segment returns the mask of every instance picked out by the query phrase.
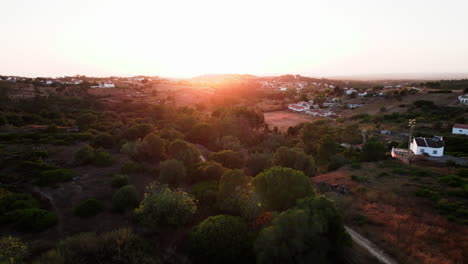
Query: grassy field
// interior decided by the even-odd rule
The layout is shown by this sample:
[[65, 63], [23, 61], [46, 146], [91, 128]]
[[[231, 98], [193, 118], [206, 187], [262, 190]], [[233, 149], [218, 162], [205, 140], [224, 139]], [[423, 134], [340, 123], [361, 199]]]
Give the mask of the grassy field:
[[290, 127], [292, 127], [304, 122], [312, 122], [323, 118], [318, 117], [314, 117], [310, 115], [303, 113], [297, 113], [290, 110], [283, 110], [279, 111], [276, 111], [264, 113], [265, 121], [271, 128], [278, 127], [279, 130], [285, 132]]

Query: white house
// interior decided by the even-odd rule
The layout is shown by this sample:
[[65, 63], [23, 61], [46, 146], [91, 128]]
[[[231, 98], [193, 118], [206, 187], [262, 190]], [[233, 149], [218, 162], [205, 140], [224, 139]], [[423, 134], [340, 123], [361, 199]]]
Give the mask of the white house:
[[414, 138], [410, 148], [412, 152], [416, 155], [426, 154], [430, 156], [438, 157], [442, 157], [443, 155], [445, 144], [442, 137], [438, 137], [434, 136], [433, 138], [429, 138], [419, 137]]
[[115, 88], [115, 85], [112, 83], [104, 83], [102, 82], [100, 83], [96, 86], [91, 86], [91, 88]]
[[350, 95], [356, 92], [357, 92], [357, 90], [350, 88], [352, 89], [349, 89], [345, 91], [346, 95]]
[[362, 96], [360, 97], [365, 96], [367, 95], [367, 92], [362, 92], [364, 93], [358, 93], [358, 96]]
[[458, 96], [458, 99], [460, 103], [464, 104], [468, 104], [468, 95], [466, 94], [464, 95]]
[[304, 112], [308, 110], [308, 108], [306, 107], [295, 104], [291, 104], [287, 107], [291, 110], [298, 112]]
[[455, 124], [452, 129], [452, 134], [468, 135], [468, 125], [466, 124]]

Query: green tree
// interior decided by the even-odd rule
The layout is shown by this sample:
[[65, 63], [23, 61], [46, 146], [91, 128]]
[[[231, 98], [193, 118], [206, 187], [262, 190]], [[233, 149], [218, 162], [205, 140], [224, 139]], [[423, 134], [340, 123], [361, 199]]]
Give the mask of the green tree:
[[310, 156], [305, 153], [302, 149], [298, 148], [293, 148], [279, 147], [273, 157], [273, 164], [276, 166], [288, 167], [293, 169], [302, 171], [308, 176], [314, 176], [316, 172], [316, 168], [314, 159]]
[[133, 208], [138, 205], [138, 193], [134, 185], [127, 185], [120, 188], [120, 189], [115, 192], [112, 198], [112, 202], [113, 210], [117, 211], [118, 212], [124, 212], [125, 210]]
[[97, 117], [94, 115], [90, 113], [85, 113], [87, 114], [82, 114], [77, 117], [76, 122], [76, 123], [80, 130], [81, 131], [85, 130], [91, 126], [97, 121]]
[[171, 158], [176, 159], [182, 161], [185, 165], [185, 166], [189, 168], [199, 162], [200, 158], [200, 153], [197, 148], [193, 145], [185, 141], [181, 140], [176, 140], [172, 142], [171, 142], [168, 147], [168, 153]]
[[197, 163], [195, 171], [192, 176], [194, 178], [190, 179], [194, 182], [205, 181], [218, 181], [223, 174], [227, 169], [220, 164], [220, 163], [213, 161], [207, 161], [205, 162]]
[[334, 205], [333, 202], [321, 196], [311, 196], [297, 201], [297, 207], [283, 212], [274, 219], [272, 225], [262, 230], [255, 243], [255, 250], [258, 264], [267, 263], [342, 263], [344, 256], [344, 250], [350, 243], [350, 238], [345, 231], [341, 217]]
[[331, 158], [333, 156], [338, 152], [339, 148], [339, 147], [334, 137], [327, 135], [320, 139], [317, 151], [317, 157], [319, 161], [321, 161], [328, 162]]
[[162, 183], [165, 183], [174, 186], [180, 185], [186, 181], [186, 170], [184, 165], [182, 161], [171, 159], [173, 160], [168, 160], [164, 161], [159, 164], [159, 178]]
[[217, 162], [221, 163], [224, 167], [232, 169], [242, 168], [244, 163], [244, 161], [241, 153], [239, 152], [235, 152], [231, 150], [224, 150], [219, 152], [211, 153], [209, 154], [208, 158]]
[[95, 199], [91, 198], [92, 199], [87, 199], [80, 202], [74, 210], [74, 214], [77, 216], [82, 217], [89, 217], [94, 216], [100, 213], [104, 208], [104, 207], [101, 202]]
[[210, 143], [215, 141], [217, 137], [215, 129], [210, 124], [204, 123], [199, 123], [194, 126], [190, 130], [187, 135], [188, 139], [193, 142], [205, 145], [207, 145]]
[[219, 184], [217, 201], [218, 199], [218, 205], [220, 209], [226, 212], [234, 214], [240, 214], [241, 207], [243, 202], [240, 198], [239, 194], [252, 185], [252, 178], [244, 174], [243, 171], [237, 169], [235, 170], [230, 170], [224, 173], [221, 178]]
[[276, 210], [281, 211], [286, 209], [295, 204], [297, 199], [313, 194], [313, 190], [309, 179], [303, 172], [288, 168], [276, 166], [269, 169], [261, 173], [254, 178], [254, 183], [256, 192], [258, 195], [263, 208], [266, 210]]
[[186, 224], [190, 222], [197, 209], [194, 199], [187, 193], [181, 190], [171, 190], [168, 186], [152, 184], [147, 189], [144, 198], [140, 203], [139, 207], [135, 210], [135, 214], [142, 224], [150, 228], [156, 229], [164, 225], [173, 225], [177, 226]]
[[254, 259], [252, 249], [252, 237], [248, 230], [247, 226], [240, 217], [224, 215], [218, 215], [209, 217], [199, 224], [195, 226], [191, 234], [192, 254], [196, 263], [224, 263], [228, 264], [241, 263], [254, 263]]
[[385, 158], [385, 153], [386, 149], [385, 145], [384, 145], [374, 138], [370, 138], [363, 147], [361, 155], [361, 159], [364, 161], [375, 161], [380, 160]]
[[272, 166], [272, 154], [268, 152], [254, 152], [256, 153], [251, 153], [248, 157], [246, 163], [246, 167], [249, 175], [255, 176], [256, 175], [260, 173], [266, 169]]
[[26, 209], [19, 209], [14, 211], [10, 216], [14, 222], [14, 229], [18, 231], [25, 232], [40, 232], [45, 230], [57, 224], [58, 220], [57, 216], [53, 213], [46, 210], [41, 209], [37, 208], [28, 208]]
[[360, 144], [362, 141], [362, 137], [360, 129], [358, 124], [351, 124], [344, 126], [344, 127], [341, 134], [341, 138], [342, 142], [352, 144]]
[[139, 148], [139, 156], [146, 160], [154, 162], [164, 158], [165, 154], [165, 144], [166, 144], [165, 140], [155, 134], [151, 133], [147, 135], [146, 135], [143, 140]]
[[325, 94], [326, 93], [320, 92], [322, 93], [317, 94], [314, 99], [314, 104], [318, 104], [321, 108], [322, 106], [322, 104], [326, 101], [327, 97]]
[[144, 137], [152, 131], [152, 127], [148, 124], [137, 124], [139, 125], [135, 125], [129, 128], [124, 131], [122, 136], [124, 139], [131, 140], [135, 140], [144, 138]]

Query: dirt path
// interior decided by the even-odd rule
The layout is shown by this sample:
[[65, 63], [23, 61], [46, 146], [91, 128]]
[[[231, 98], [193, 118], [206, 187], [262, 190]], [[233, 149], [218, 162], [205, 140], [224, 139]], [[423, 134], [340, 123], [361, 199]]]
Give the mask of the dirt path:
[[378, 249], [376, 245], [359, 234], [357, 232], [346, 226], [345, 227], [346, 231], [349, 233], [353, 241], [365, 249], [382, 263], [387, 264], [397, 264], [397, 262], [390, 257], [385, 254], [382, 250]]
[[49, 194], [43, 191], [39, 188], [38, 187], [34, 187], [34, 191], [39, 194], [43, 197], [47, 199], [55, 212], [56, 212], [58, 219], [58, 227], [57, 225], [58, 231], [61, 237], [63, 236], [63, 216], [57, 206], [52, 196]]

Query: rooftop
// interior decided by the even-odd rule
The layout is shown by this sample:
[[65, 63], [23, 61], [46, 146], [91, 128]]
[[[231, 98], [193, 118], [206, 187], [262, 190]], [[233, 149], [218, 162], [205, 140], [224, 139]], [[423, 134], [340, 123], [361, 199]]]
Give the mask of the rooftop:
[[415, 139], [417, 146], [424, 147], [437, 148], [441, 148], [445, 146], [445, 144], [441, 138], [436, 138], [438, 137], [431, 138], [417, 137]]

